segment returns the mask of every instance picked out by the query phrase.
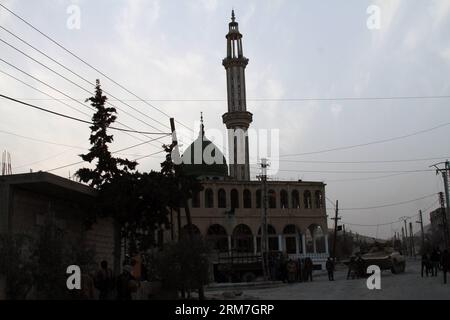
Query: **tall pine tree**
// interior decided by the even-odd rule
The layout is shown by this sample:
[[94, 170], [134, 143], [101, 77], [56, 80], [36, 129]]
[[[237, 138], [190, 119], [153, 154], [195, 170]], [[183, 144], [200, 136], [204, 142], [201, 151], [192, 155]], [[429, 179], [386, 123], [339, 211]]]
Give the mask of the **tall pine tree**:
[[103, 95], [99, 80], [96, 80], [95, 96], [91, 97], [86, 101], [91, 101], [91, 106], [95, 108], [96, 112], [92, 118], [93, 125], [90, 127], [91, 131], [90, 140], [91, 147], [87, 154], [80, 155], [83, 160], [90, 163], [97, 160], [95, 169], [85, 168], [79, 169], [76, 174], [81, 181], [88, 184], [95, 189], [100, 190], [104, 184], [109, 183], [116, 177], [127, 173], [134, 170], [137, 164], [135, 161], [113, 157], [107, 145], [113, 142], [113, 135], [108, 135], [107, 130], [116, 120], [116, 109], [112, 107], [104, 107], [108, 97]]
[[88, 153], [80, 155], [83, 160], [90, 163], [95, 162], [95, 168], [85, 168], [79, 169], [76, 173], [80, 180], [89, 185], [98, 191], [98, 195], [96, 213], [102, 216], [108, 216], [113, 218], [114, 226], [114, 272], [118, 273], [120, 268], [122, 232], [124, 224], [126, 223], [129, 205], [134, 200], [130, 193], [132, 188], [123, 189], [123, 186], [132, 186], [135, 176], [132, 174], [137, 165], [137, 162], [119, 158], [113, 157], [109, 149], [108, 145], [113, 142], [113, 135], [108, 134], [108, 128], [115, 122], [117, 113], [115, 108], [111, 107], [104, 107], [108, 97], [103, 95], [99, 80], [96, 80], [95, 95], [87, 100], [91, 102], [96, 111], [92, 118], [91, 134], [89, 139], [91, 146]]

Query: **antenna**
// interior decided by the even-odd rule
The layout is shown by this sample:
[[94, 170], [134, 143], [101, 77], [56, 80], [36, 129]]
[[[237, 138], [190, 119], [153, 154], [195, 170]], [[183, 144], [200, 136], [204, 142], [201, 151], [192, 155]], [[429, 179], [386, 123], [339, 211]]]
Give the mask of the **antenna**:
[[12, 175], [11, 157], [10, 153], [6, 150], [2, 152], [2, 175]]

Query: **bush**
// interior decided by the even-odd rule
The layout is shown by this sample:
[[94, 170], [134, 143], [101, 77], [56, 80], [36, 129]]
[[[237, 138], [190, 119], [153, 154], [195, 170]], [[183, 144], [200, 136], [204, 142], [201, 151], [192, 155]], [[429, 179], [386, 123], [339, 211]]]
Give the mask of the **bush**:
[[167, 244], [157, 256], [155, 260], [156, 267], [155, 272], [162, 281], [164, 290], [184, 291], [202, 290], [203, 286], [207, 284], [209, 280], [209, 258], [210, 248], [202, 239], [198, 238], [190, 239], [186, 237], [179, 242]]

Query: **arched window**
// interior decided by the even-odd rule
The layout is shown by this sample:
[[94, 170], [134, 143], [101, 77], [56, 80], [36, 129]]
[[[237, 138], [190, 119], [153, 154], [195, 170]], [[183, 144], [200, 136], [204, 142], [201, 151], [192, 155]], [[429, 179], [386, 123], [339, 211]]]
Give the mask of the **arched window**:
[[261, 208], [262, 206], [262, 193], [260, 189], [259, 188], [256, 192], [256, 208]]
[[281, 190], [280, 195], [281, 207], [282, 209], [289, 208], [288, 193], [286, 190]]
[[299, 193], [297, 190], [293, 190], [292, 193], [292, 208], [296, 209], [300, 208], [300, 204]]
[[274, 190], [269, 190], [268, 192], [269, 208], [274, 208], [278, 207], [276, 205], [276, 194]]
[[247, 189], [245, 189], [243, 193], [244, 208], [251, 208], [252, 206], [251, 191]]
[[199, 208], [200, 206], [200, 192], [195, 192], [193, 193], [192, 202], [192, 207], [195, 208]]
[[228, 238], [227, 233], [224, 227], [218, 224], [214, 224], [209, 227], [207, 233], [207, 241], [211, 244], [213, 249], [218, 251], [220, 252], [224, 252], [228, 251]]
[[208, 208], [213, 208], [214, 206], [214, 197], [212, 189], [209, 188], [205, 190], [205, 207]]
[[294, 254], [298, 252], [297, 246], [298, 246], [297, 240], [298, 234], [297, 227], [294, 225], [288, 225], [284, 227], [283, 233], [285, 240], [285, 249], [288, 254]]
[[219, 189], [218, 192], [218, 207], [221, 208], [226, 208], [226, 193], [224, 189]]
[[201, 237], [201, 233], [199, 229], [196, 225], [192, 224], [191, 224], [189, 228], [189, 225], [185, 225], [181, 231], [181, 238], [185, 238], [189, 237], [189, 231], [191, 232], [194, 237], [202, 238]]
[[[272, 225], [268, 224], [267, 227], [268, 247], [269, 251], [277, 251], [279, 250], [279, 246], [278, 237], [275, 229]], [[261, 226], [258, 231], [257, 246], [258, 253], [259, 252], [261, 252]]]
[[239, 194], [237, 190], [236, 189], [232, 189], [231, 192], [231, 208], [239, 208]]
[[233, 249], [237, 251], [238, 252], [253, 252], [253, 237], [251, 229], [246, 225], [245, 224], [241, 224], [237, 226], [236, 226], [233, 232]]
[[305, 190], [307, 191], [304, 191], [304, 197], [305, 209], [311, 209], [312, 207], [311, 192], [309, 190]]
[[315, 203], [316, 209], [317, 207], [319, 209], [323, 207], [323, 195], [321, 191], [317, 190], [315, 193]]

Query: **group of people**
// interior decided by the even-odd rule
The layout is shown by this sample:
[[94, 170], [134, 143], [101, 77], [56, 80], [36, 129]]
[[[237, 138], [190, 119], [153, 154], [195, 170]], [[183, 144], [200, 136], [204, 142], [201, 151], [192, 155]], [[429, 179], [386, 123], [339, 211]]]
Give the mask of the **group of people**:
[[447, 282], [447, 274], [450, 270], [450, 254], [447, 249], [442, 252], [438, 248], [434, 248], [431, 253], [427, 251], [423, 253], [421, 263], [421, 277], [424, 277], [424, 273], [428, 277], [430, 273], [432, 277], [437, 277], [439, 270], [442, 270], [443, 274], [444, 282], [445, 285]]
[[356, 257], [351, 257], [349, 262], [348, 265], [348, 270], [346, 279], [349, 280], [349, 279], [362, 278], [366, 275], [365, 267], [365, 263], [361, 256], [359, 255]]
[[280, 280], [285, 283], [300, 282], [313, 281], [313, 263], [311, 258], [299, 259], [294, 260], [288, 258], [284, 253], [281, 257], [275, 258], [276, 257], [269, 258], [269, 263], [271, 279], [276, 280]]
[[[82, 277], [82, 285], [81, 298], [87, 300], [92, 300], [97, 298], [100, 300], [132, 300], [132, 294], [138, 290], [139, 284], [138, 280], [135, 274], [135, 267], [131, 264], [124, 264], [121, 273], [115, 278], [112, 271], [108, 266], [107, 261], [101, 261], [99, 270], [94, 273], [96, 274], [84, 274]], [[98, 294], [94, 293], [97, 289]]]

